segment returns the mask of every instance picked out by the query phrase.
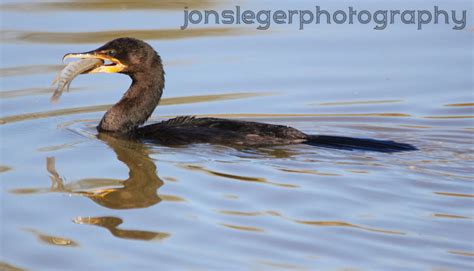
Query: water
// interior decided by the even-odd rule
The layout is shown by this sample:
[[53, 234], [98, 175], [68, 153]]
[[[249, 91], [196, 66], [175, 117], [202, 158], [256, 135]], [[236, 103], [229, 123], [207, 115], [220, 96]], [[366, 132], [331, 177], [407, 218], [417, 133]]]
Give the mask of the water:
[[[441, 1], [436, 4], [445, 9], [468, 10], [470, 15], [466, 30], [452, 31], [452, 26], [428, 25], [420, 32], [414, 26], [394, 25], [381, 32], [364, 25], [312, 25], [299, 32], [297, 25], [274, 26], [268, 31], [256, 31], [254, 26], [195, 26], [185, 31], [178, 30], [183, 23], [183, 7], [220, 10], [235, 7], [235, 2], [192, 1], [185, 3], [141, 1], [97, 1], [37, 2], [3, 1], [1, 15], [1, 162], [1, 231], [0, 269], [11, 270], [153, 270], [159, 267], [166, 270], [341, 270], [469, 270], [474, 266], [473, 107], [473, 38], [472, 3], [468, 1]], [[163, 101], [152, 117], [153, 121], [186, 114], [221, 116], [290, 125], [311, 134], [328, 134], [396, 140], [418, 146], [417, 152], [391, 154], [323, 149], [301, 145], [239, 150], [224, 146], [194, 145], [177, 148], [127, 142], [97, 134], [94, 128], [107, 108], [121, 97], [130, 80], [124, 75], [95, 75], [79, 76], [57, 104], [50, 104], [50, 83], [61, 66], [60, 59], [65, 53], [92, 50], [113, 37], [129, 35], [145, 39], [161, 54], [166, 66], [166, 87]], [[345, 8], [350, 5], [373, 10], [380, 8], [432, 8], [433, 3], [407, 1], [382, 7], [369, 1], [318, 4], [332, 10]], [[262, 1], [238, 3], [248, 9], [292, 9], [313, 8], [313, 2], [272, 3]]]

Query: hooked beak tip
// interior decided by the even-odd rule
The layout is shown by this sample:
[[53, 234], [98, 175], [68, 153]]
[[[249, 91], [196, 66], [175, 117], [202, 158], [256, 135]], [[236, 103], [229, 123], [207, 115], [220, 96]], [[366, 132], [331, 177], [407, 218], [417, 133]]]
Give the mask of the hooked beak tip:
[[72, 54], [69, 53], [67, 54], [65, 54], [62, 59], [62, 63], [63, 62], [67, 59], [71, 57], [70, 55]]

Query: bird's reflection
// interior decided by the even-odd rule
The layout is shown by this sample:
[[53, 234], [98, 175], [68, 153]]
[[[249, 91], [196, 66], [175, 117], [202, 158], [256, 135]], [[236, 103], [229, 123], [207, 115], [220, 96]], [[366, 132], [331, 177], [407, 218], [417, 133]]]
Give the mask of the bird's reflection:
[[[16, 194], [28, 194], [52, 192], [68, 193], [66, 194], [84, 196], [92, 200], [101, 206], [112, 209], [122, 209], [145, 208], [161, 202], [161, 198], [157, 195], [157, 190], [163, 185], [163, 181], [157, 176], [156, 167], [154, 163], [149, 156], [149, 149], [144, 145], [139, 143], [112, 137], [105, 134], [99, 134], [98, 139], [106, 143], [117, 155], [117, 159], [124, 163], [129, 168], [129, 175], [128, 179], [124, 180], [105, 178], [89, 178], [65, 183], [63, 179], [56, 169], [56, 161], [55, 157], [47, 157], [46, 162], [46, 168], [50, 175], [51, 183], [51, 188], [24, 188], [10, 191]], [[167, 238], [170, 234], [168, 233], [137, 230], [127, 230], [116, 228], [124, 222], [121, 218], [115, 217], [106, 216], [102, 217], [76, 217], [73, 222], [79, 224], [83, 224], [99, 226], [105, 228], [113, 235], [119, 238], [139, 240], [159, 240]]]
[[52, 182], [51, 190], [54, 191], [83, 195], [89, 198], [100, 205], [112, 209], [122, 209], [143, 208], [158, 204], [161, 200], [156, 191], [163, 185], [163, 181], [157, 176], [155, 164], [148, 155], [148, 150], [145, 145], [135, 142], [120, 139], [109, 136], [105, 134], [99, 134], [98, 138], [106, 143], [117, 155], [117, 159], [124, 163], [129, 169], [129, 178], [126, 180], [104, 179], [84, 179], [65, 185], [55, 166], [55, 157], [47, 157], [47, 170], [50, 174]]
[[126, 230], [116, 228], [123, 223], [122, 219], [115, 217], [108, 217], [76, 217], [73, 221], [78, 224], [82, 224], [93, 225], [105, 228], [113, 235], [118, 238], [140, 240], [161, 240], [166, 238], [170, 236], [170, 233], [135, 230]]

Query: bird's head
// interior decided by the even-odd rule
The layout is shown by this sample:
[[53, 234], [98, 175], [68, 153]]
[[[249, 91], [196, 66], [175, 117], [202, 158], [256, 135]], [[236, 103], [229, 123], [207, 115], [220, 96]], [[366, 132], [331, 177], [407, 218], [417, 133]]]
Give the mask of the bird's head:
[[150, 45], [143, 41], [133, 38], [125, 38], [115, 39], [96, 49], [88, 52], [80, 53], [69, 53], [64, 56], [62, 60], [69, 58], [96, 58], [105, 61], [102, 65], [91, 70], [85, 73], [122, 73], [130, 75], [145, 72], [149, 72], [155, 64], [161, 65], [161, 61], [159, 56]]

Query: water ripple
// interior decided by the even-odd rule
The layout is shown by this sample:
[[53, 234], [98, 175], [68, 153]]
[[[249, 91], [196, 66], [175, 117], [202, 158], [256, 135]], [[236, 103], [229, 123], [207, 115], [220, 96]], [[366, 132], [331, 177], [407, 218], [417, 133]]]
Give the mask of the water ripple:
[[293, 220], [297, 223], [314, 226], [327, 227], [342, 227], [355, 228], [369, 231], [374, 232], [389, 234], [402, 235], [406, 235], [406, 233], [400, 231], [396, 231], [381, 229], [367, 227], [339, 221], [313, 221]]
[[201, 29], [189, 29], [185, 31], [178, 29], [130, 30], [101, 31], [93, 32], [51, 32], [8, 30], [0, 30], [0, 42], [5, 43], [31, 43], [62, 44], [77, 44], [104, 43], [116, 38], [125, 37], [133, 37], [139, 39], [151, 41], [152, 40], [171, 40], [204, 37], [229, 36], [249, 34], [253, 33], [252, 31], [233, 28], [205, 28]]
[[223, 178], [235, 180], [247, 182], [252, 182], [268, 184], [281, 187], [290, 188], [295, 188], [299, 187], [297, 185], [282, 183], [278, 183], [269, 181], [264, 178], [237, 175], [226, 173], [216, 171], [204, 168], [205, 167], [194, 165], [182, 165], [183, 168], [201, 172], [206, 173], [212, 176], [223, 177]]
[[[88, 113], [106, 111], [113, 105], [111, 104], [106, 104], [106, 105], [84, 106], [86, 107], [69, 108], [42, 112], [28, 113], [4, 117], [0, 118], [0, 124], [4, 124], [21, 121], [52, 117]], [[201, 103], [206, 102], [227, 100], [242, 99], [264, 95], [271, 95], [268, 93], [256, 93], [243, 92], [239, 93], [221, 94], [188, 96], [171, 98], [163, 98], [160, 102], [160, 106], [184, 104]]]
[[61, 1], [37, 3], [33, 2], [15, 3], [11, 3], [1, 4], [0, 7], [2, 10], [18, 12], [47, 12], [70, 11], [81, 11], [85, 12], [98, 11], [111, 11], [132, 10], [181, 10], [186, 6], [191, 6], [194, 8], [204, 8], [216, 5], [216, 1], [200, 0], [185, 0], [175, 1], [163, 0], [159, 1], [141, 0], [130, 1], [130, 0], [85, 0], [80, 1], [76, 0], [70, 1]]
[[77, 217], [72, 221], [77, 224], [90, 225], [102, 227], [106, 229], [114, 236], [118, 238], [127, 239], [147, 241], [154, 240], [163, 240], [170, 237], [170, 233], [161, 232], [145, 231], [141, 230], [119, 229], [118, 226], [122, 224], [123, 220], [117, 217]]
[[42, 242], [50, 245], [66, 247], [77, 247], [78, 243], [72, 240], [67, 238], [54, 236], [42, 233], [36, 230], [32, 229], [26, 229], [24, 230], [30, 232], [33, 234]]

